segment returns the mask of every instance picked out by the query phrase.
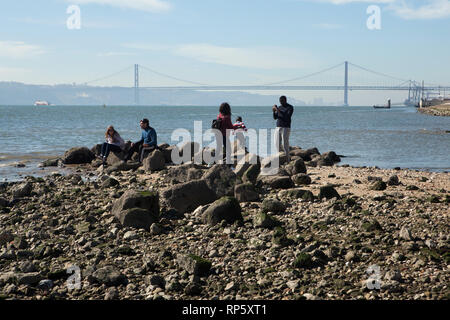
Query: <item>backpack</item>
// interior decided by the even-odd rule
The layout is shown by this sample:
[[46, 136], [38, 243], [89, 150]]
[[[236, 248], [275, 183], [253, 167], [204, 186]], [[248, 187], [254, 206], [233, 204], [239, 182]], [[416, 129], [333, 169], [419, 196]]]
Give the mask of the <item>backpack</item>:
[[222, 124], [222, 119], [214, 119], [212, 122], [211, 128], [214, 129], [216, 129], [221, 130]]

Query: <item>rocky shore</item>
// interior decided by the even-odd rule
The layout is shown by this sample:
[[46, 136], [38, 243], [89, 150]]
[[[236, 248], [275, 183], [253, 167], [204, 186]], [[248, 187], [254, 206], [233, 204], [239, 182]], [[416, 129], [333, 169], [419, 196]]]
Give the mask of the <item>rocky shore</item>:
[[[120, 161], [121, 155], [111, 155], [108, 168], [103, 169], [95, 157], [99, 147], [70, 149], [62, 158], [46, 161], [45, 166], [63, 165], [72, 167], [74, 173], [66, 176], [56, 173], [43, 178], [28, 177], [22, 182], [0, 184], [0, 299], [152, 299], [271, 299], [276, 300], [313, 299], [448, 299], [450, 295], [449, 174], [398, 169], [358, 168], [338, 164], [340, 157], [333, 152], [320, 154], [317, 149], [290, 148], [291, 161], [287, 164], [285, 154], [280, 156], [281, 168], [276, 176], [261, 176], [261, 169], [268, 165], [267, 159], [258, 159], [258, 164], [218, 165], [194, 164], [172, 165], [170, 155], [175, 146], [161, 145], [161, 149], [149, 154], [142, 165]], [[191, 159], [200, 151], [193, 146]], [[257, 156], [245, 154], [247, 161]]]
[[450, 116], [450, 104], [445, 104], [443, 105], [432, 106], [430, 107], [418, 108], [418, 111], [421, 113], [436, 116]]

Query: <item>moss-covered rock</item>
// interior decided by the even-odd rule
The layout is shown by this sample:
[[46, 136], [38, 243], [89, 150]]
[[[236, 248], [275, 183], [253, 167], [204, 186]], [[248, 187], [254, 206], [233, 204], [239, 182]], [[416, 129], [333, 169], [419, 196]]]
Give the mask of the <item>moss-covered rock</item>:
[[260, 213], [261, 214], [256, 215], [253, 221], [254, 226], [258, 228], [266, 228], [271, 229], [281, 225], [281, 222], [277, 219], [269, 214], [264, 212]]
[[291, 239], [287, 238], [285, 229], [279, 226], [276, 226], [272, 235], [272, 243], [283, 247], [288, 246], [294, 243], [295, 242]]
[[341, 198], [339, 194], [334, 188], [333, 186], [329, 185], [328, 185], [320, 188], [319, 195], [319, 199], [324, 199], [322, 198], [330, 199], [335, 198], [339, 199]]
[[239, 202], [245, 202], [258, 201], [259, 199], [259, 194], [257, 193], [254, 185], [250, 183], [245, 183], [241, 184], [235, 185], [234, 194], [236, 198]]
[[242, 176], [242, 178], [243, 182], [247, 182], [249, 183], [256, 184], [257, 179], [260, 172], [260, 164], [252, 164], [244, 173]]
[[284, 213], [286, 209], [286, 205], [282, 202], [278, 200], [274, 199], [266, 198], [262, 203], [262, 208], [261, 206], [262, 212]]
[[307, 253], [300, 253], [296, 258], [293, 265], [297, 268], [309, 268], [313, 267], [313, 263], [312, 256]]
[[296, 185], [307, 185], [311, 184], [311, 180], [310, 176], [304, 173], [300, 173], [293, 176], [292, 175], [292, 179]]
[[297, 188], [293, 188], [291, 189], [283, 190], [278, 193], [280, 194], [278, 194], [280, 198], [286, 198], [284, 197], [295, 199], [302, 199], [306, 201], [314, 201], [315, 198], [311, 191]]
[[199, 276], [205, 276], [209, 274], [212, 264], [210, 261], [194, 254], [177, 254], [177, 262], [180, 267], [189, 273]]
[[380, 224], [377, 220], [372, 220], [374, 221], [367, 221], [362, 224], [362, 229], [367, 232], [380, 231], [382, 231], [383, 230]]
[[384, 190], [388, 187], [387, 186], [385, 182], [381, 180], [377, 180], [371, 185], [369, 189], [371, 190], [380, 191]]

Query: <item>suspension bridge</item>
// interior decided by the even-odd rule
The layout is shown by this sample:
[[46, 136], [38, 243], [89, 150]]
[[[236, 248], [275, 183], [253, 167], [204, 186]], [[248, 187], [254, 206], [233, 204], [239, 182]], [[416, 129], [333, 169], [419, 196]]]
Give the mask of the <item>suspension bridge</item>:
[[[407, 99], [403, 102], [393, 104], [417, 105], [420, 100], [433, 94], [438, 95], [450, 93], [450, 86], [431, 84], [411, 80], [403, 79], [379, 72], [346, 61], [325, 69], [298, 77], [276, 82], [257, 85], [210, 85], [206, 84], [179, 78], [163, 73], [139, 64], [135, 64], [119, 71], [84, 83], [86, 85], [97, 83], [101, 81], [115, 77], [134, 68], [134, 86], [129, 88], [134, 88], [134, 101], [136, 105], [140, 105], [140, 91], [149, 89], [158, 90], [176, 89], [181, 90], [222, 91], [287, 91], [291, 90], [302, 91], [339, 91], [343, 92], [343, 99], [345, 107], [349, 105], [349, 91], [393, 91], [408, 92]], [[155, 75], [183, 83], [185, 85], [175, 86], [144, 86], [140, 85], [140, 75], [141, 69]], [[351, 78], [349, 70], [349, 66], [355, 68], [359, 73], [364, 72], [385, 80], [380, 82], [369, 84], [355, 84], [355, 81], [350, 83]], [[318, 81], [319, 83], [312, 84], [313, 80], [321, 76], [339, 70], [343, 71], [338, 77], [341, 83], [323, 84], [323, 80]], [[308, 81], [308, 84], [295, 84], [295, 82]], [[385, 79], [389, 79], [390, 83], [386, 83]]]

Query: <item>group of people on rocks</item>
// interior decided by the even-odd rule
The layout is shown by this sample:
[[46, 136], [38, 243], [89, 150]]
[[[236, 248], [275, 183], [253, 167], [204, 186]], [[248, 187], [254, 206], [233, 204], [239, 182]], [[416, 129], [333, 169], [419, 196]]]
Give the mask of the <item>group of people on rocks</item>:
[[[125, 162], [129, 161], [135, 152], [141, 153], [144, 148], [151, 152], [153, 150], [158, 148], [157, 143], [157, 134], [155, 129], [150, 126], [148, 119], [144, 118], [145, 119], [140, 120], [140, 127], [142, 130], [141, 138], [139, 141], [132, 143], [130, 149], [128, 150], [124, 160]], [[101, 153], [99, 157], [101, 158], [104, 166], [111, 151], [119, 153], [125, 150], [125, 143], [118, 132], [114, 128], [112, 125], [107, 128], [105, 135], [105, 141], [102, 145]]]
[[[279, 151], [285, 153], [289, 162], [289, 140], [291, 124], [291, 119], [294, 111], [293, 106], [288, 103], [285, 96], [279, 97], [280, 106], [275, 105], [272, 107], [273, 117], [277, 121], [276, 126], [276, 132]], [[157, 134], [155, 129], [150, 126], [148, 119], [145, 118], [140, 121], [140, 127], [142, 130], [141, 138], [138, 142], [131, 143], [131, 147], [127, 152], [124, 161], [126, 162], [130, 160], [135, 152], [141, 155], [144, 149], [150, 152], [158, 148], [157, 141]], [[230, 132], [241, 133], [247, 131], [245, 124], [240, 116], [236, 118], [234, 125], [231, 120], [231, 107], [227, 102], [220, 104], [219, 113], [217, 117], [218, 129], [221, 131], [223, 139], [223, 146], [226, 146]], [[100, 157], [104, 167], [111, 151], [119, 153], [125, 150], [126, 144], [112, 125], [107, 128], [105, 135], [105, 141], [102, 145]], [[237, 138], [242, 140], [242, 134]]]

